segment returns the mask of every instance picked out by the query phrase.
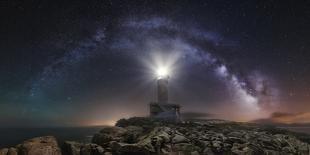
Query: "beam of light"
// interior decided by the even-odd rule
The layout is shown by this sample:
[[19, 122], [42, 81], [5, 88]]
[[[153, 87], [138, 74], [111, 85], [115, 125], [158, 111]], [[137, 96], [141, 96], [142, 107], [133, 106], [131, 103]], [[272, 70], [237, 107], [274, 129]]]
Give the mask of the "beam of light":
[[169, 76], [169, 68], [163, 66], [163, 67], [158, 68], [156, 72], [158, 80], [159, 79], [164, 78]]
[[142, 59], [143, 63], [149, 71], [152, 76], [152, 80], [155, 77], [157, 79], [168, 77], [170, 78], [173, 74], [174, 75], [177, 70], [179, 63], [180, 57], [181, 52], [176, 50], [178, 49], [163, 49], [161, 43], [152, 42], [152, 43], [148, 48], [150, 54], [145, 57]]

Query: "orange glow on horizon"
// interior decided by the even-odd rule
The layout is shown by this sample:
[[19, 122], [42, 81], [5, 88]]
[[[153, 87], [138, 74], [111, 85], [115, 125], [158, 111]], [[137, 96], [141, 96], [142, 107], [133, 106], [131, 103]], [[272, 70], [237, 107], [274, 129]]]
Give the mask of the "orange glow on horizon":
[[273, 117], [272, 119], [274, 122], [290, 124], [295, 123], [310, 123], [310, 112], [306, 112], [306, 113], [288, 114], [286, 115]]
[[114, 126], [116, 122], [116, 120], [108, 120], [104, 121], [100, 120], [95, 120], [91, 122], [85, 124], [85, 126]]

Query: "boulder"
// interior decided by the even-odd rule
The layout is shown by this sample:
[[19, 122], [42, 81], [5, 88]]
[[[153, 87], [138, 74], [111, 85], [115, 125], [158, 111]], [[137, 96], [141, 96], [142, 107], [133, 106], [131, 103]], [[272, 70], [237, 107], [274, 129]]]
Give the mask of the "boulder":
[[223, 143], [221, 141], [215, 140], [216, 141], [212, 141], [212, 146], [216, 151], [217, 152], [223, 152]]
[[7, 148], [2, 148], [4, 149], [0, 149], [0, 155], [7, 155], [9, 149]]
[[264, 148], [263, 148], [257, 144], [255, 143], [247, 143], [247, 147], [252, 150], [253, 153], [256, 154], [263, 154], [264, 152]]
[[100, 146], [96, 144], [89, 143], [85, 144], [72, 141], [66, 141], [64, 145], [64, 152], [69, 155], [103, 155], [105, 150]]
[[246, 146], [246, 144], [244, 144], [234, 143], [231, 149], [231, 152], [239, 155], [248, 153], [247, 150], [243, 150]]
[[39, 137], [35, 138], [25, 141], [21, 144], [17, 145], [17, 147], [19, 154], [24, 155], [61, 155], [61, 151], [59, 147], [55, 137], [51, 136], [46, 136], [42, 137]]
[[92, 143], [94, 143], [104, 147], [108, 146], [110, 141], [116, 141], [121, 142], [125, 140], [124, 135], [125, 135], [127, 130], [123, 128], [119, 127], [105, 127], [98, 133], [94, 135], [92, 139]]
[[200, 148], [192, 144], [188, 143], [180, 143], [173, 145], [172, 150], [175, 151], [180, 151], [186, 153], [184, 154], [188, 153], [186, 154], [196, 151], [200, 152], [201, 151]]
[[123, 140], [124, 142], [132, 144], [132, 143], [136, 143], [138, 142], [138, 138], [143, 134], [143, 129], [142, 127], [134, 126], [127, 126], [126, 128], [125, 126], [126, 132], [124, 134], [124, 140]]
[[278, 152], [280, 151], [268, 150], [264, 150], [264, 154], [267, 155], [280, 155], [283, 153]]
[[9, 147], [8, 154], [6, 155], [18, 155], [18, 150], [15, 148], [11, 147], [10, 149]]
[[191, 155], [199, 155], [201, 154], [197, 151], [194, 151], [189, 154]]
[[[138, 137], [136, 143], [126, 143], [118, 141], [111, 141], [109, 145], [113, 152], [117, 152], [122, 154], [126, 154], [130, 153], [139, 154], [160, 153], [167, 152], [171, 151], [171, 148], [167, 145], [164, 144], [171, 142], [171, 137], [172, 131], [170, 128], [166, 127], [155, 127], [154, 129], [143, 136]], [[142, 132], [140, 127], [140, 129], [136, 127], [131, 127], [126, 129], [127, 131], [134, 130], [139, 136]]]
[[211, 147], [211, 145], [212, 145], [210, 141], [196, 140], [192, 142], [194, 143], [193, 144], [201, 148]]
[[246, 140], [238, 137], [228, 137], [225, 141], [225, 142], [230, 144], [237, 143], [242, 144], [246, 142]]
[[173, 144], [178, 143], [184, 143], [189, 142], [189, 139], [188, 139], [182, 135], [176, 134], [172, 139], [172, 143], [175, 143]]
[[171, 139], [172, 129], [168, 127], [155, 127], [153, 130], [146, 135], [143, 136], [139, 138], [139, 142], [137, 144], [144, 147], [146, 149], [151, 152], [155, 152], [159, 153], [162, 148], [162, 146], [166, 146], [163, 144], [168, 143], [172, 140]]
[[[239, 155], [255, 155], [266, 154], [266, 151], [270, 152], [268, 153], [274, 153], [278, 151], [276, 151], [272, 152], [272, 151], [273, 150], [269, 151], [266, 149], [264, 149], [260, 147], [255, 144], [251, 144], [247, 143], [243, 144], [234, 143], [233, 147], [231, 148], [231, 152], [232, 152]], [[272, 155], [274, 154], [270, 154]]]
[[119, 137], [123, 135], [126, 131], [126, 129], [121, 127], [107, 126], [109, 127], [105, 127], [98, 132], [104, 134], [109, 134], [114, 137]]
[[290, 154], [297, 154], [295, 153], [304, 154], [309, 154], [309, 144], [302, 142], [294, 137], [289, 135], [277, 134], [276, 133], [275, 137], [279, 144], [277, 145], [279, 145], [278, 149], [282, 151], [283, 153]]
[[94, 144], [88, 143], [90, 144], [86, 144], [82, 145], [80, 150], [81, 154], [82, 155], [103, 155], [105, 150], [100, 146], [96, 144]]
[[64, 152], [70, 155], [80, 155], [81, 145], [82, 144], [72, 141], [65, 141], [63, 148]]
[[211, 148], [207, 147], [205, 147], [202, 153], [204, 155], [214, 155], [214, 154]]

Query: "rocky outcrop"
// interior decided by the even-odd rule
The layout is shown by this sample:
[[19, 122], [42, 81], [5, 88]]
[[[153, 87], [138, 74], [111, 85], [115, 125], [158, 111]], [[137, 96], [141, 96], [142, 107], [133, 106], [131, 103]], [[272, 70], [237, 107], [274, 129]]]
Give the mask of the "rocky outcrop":
[[123, 141], [124, 137], [125, 134], [127, 130], [123, 128], [119, 127], [107, 127], [103, 129], [98, 133], [93, 136], [92, 142], [102, 146], [105, 147], [107, 147], [111, 141]]
[[39, 137], [27, 140], [13, 148], [5, 148], [0, 150], [0, 155], [61, 155], [61, 150], [59, 147], [55, 137], [51, 136], [47, 136], [43, 137]]
[[[134, 118], [126, 120], [123, 119], [116, 124], [120, 127], [111, 127], [101, 130], [99, 134], [93, 138], [93, 142], [106, 148], [115, 154], [186, 154], [203, 154], [207, 155], [220, 154], [253, 155], [267, 154], [269, 155], [288, 154], [293, 154], [310, 155], [310, 145], [303, 141], [299, 140], [296, 136], [285, 131], [273, 128], [271, 129], [253, 124], [229, 122], [225, 121], [214, 121], [194, 122], [180, 123], [176, 124], [172, 123], [159, 122], [151, 119], [148, 122], [146, 118], [141, 118], [140, 123], [138, 118]], [[109, 135], [113, 135], [111, 138], [104, 138]], [[131, 137], [129, 141], [127, 137]], [[133, 136], [127, 136], [132, 134]]]
[[105, 127], [98, 133], [93, 136], [92, 143], [80, 143], [72, 141], [66, 141], [62, 146], [62, 150], [59, 148], [55, 138], [50, 136], [34, 138], [26, 141], [13, 148], [0, 149], [0, 155], [60, 155], [61, 153], [65, 155], [125, 155], [129, 154], [136, 155], [160, 155], [164, 154], [169, 155], [220, 155], [225, 154], [229, 155], [233, 154], [240, 155], [288, 155], [286, 154], [310, 155], [310, 145], [305, 141], [309, 135], [297, 136], [299, 135], [285, 130], [260, 126], [255, 124], [220, 121], [187, 122], [176, 124], [172, 122], [164, 122], [156, 120], [144, 118], [135, 118], [131, 119], [123, 119], [114, 127]]
[[12, 147], [10, 148], [5, 148], [0, 150], [0, 155], [18, 155], [17, 149]]
[[0, 155], [62, 155], [60, 154], [67, 155], [106, 155], [113, 154], [107, 150], [106, 150], [101, 146], [96, 144], [90, 143], [85, 144], [72, 141], [66, 141], [60, 148], [57, 142], [55, 137], [49, 136], [45, 136], [43, 137], [39, 137], [27, 140], [20, 144], [16, 145], [16, 147], [6, 148], [0, 149]]
[[0, 155], [7, 155], [8, 153], [8, 148], [4, 148], [0, 150]]

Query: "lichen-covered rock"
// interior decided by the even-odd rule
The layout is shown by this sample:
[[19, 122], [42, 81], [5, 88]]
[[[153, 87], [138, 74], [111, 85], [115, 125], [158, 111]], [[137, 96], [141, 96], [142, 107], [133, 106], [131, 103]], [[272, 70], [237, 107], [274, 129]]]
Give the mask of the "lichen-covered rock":
[[17, 145], [18, 154], [25, 155], [61, 155], [61, 151], [59, 147], [55, 137], [51, 136], [45, 136], [43, 137], [39, 137], [35, 138], [25, 141], [21, 144]]

